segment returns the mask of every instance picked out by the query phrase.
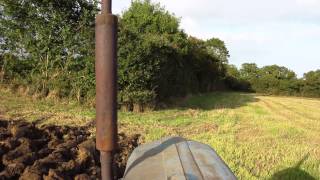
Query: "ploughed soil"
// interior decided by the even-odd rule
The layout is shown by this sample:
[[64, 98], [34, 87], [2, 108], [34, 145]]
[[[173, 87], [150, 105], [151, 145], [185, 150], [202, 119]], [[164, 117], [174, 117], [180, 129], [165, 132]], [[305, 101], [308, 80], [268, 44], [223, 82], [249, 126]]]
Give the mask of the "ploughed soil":
[[[35, 124], [21, 121], [0, 121], [0, 180], [5, 179], [36, 180], [62, 180], [75, 179], [79, 180], [94, 179], [100, 179], [100, 173], [99, 152], [95, 148], [95, 140], [90, 136], [89, 127], [75, 127], [63, 126], [45, 125], [39, 126]], [[122, 178], [128, 157], [134, 148], [138, 146], [139, 135], [135, 135], [128, 137], [123, 134], [119, 134], [119, 148], [115, 157], [115, 162], [117, 169], [114, 170], [116, 178]]]

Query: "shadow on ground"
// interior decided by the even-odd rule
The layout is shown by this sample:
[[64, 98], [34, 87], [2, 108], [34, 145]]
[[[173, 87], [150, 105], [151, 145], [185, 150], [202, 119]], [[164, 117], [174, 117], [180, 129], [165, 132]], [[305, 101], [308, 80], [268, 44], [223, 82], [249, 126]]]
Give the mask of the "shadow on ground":
[[214, 93], [210, 93], [189, 97], [188, 97], [182, 100], [175, 100], [174, 106], [175, 108], [184, 109], [197, 109], [206, 110], [221, 109], [225, 108], [226, 109], [232, 109], [240, 107], [245, 106], [250, 103], [259, 101], [259, 99], [255, 97], [255, 94], [246, 93], [234, 92], [212, 92]]
[[309, 155], [308, 153], [303, 159], [298, 162], [296, 166], [282, 170], [274, 174], [271, 178], [271, 180], [316, 180], [316, 178], [315, 178], [309, 174], [309, 173], [305, 171], [300, 168], [303, 163], [308, 159]]

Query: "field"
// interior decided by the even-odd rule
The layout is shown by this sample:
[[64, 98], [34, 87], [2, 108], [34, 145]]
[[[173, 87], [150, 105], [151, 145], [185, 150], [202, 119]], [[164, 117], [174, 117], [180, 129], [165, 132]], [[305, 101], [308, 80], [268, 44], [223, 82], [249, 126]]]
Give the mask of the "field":
[[[119, 112], [120, 131], [129, 135], [138, 133], [142, 135], [143, 142], [149, 142], [165, 136], [180, 136], [208, 144], [216, 150], [239, 179], [320, 179], [320, 99], [263, 96], [252, 94], [229, 92], [221, 93], [218, 92], [181, 99], [176, 105], [159, 111], [140, 113]], [[95, 114], [94, 107], [82, 106], [76, 103], [59, 101], [50, 99], [43, 100], [17, 95], [3, 89], [0, 92], [0, 119], [13, 120], [39, 121], [43, 124], [66, 125], [76, 126], [85, 125], [93, 121]]]

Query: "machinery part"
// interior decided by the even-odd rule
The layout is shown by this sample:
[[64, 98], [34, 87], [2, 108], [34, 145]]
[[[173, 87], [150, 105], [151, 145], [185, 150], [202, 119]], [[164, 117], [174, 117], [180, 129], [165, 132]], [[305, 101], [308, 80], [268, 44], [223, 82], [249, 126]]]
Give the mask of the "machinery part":
[[181, 180], [235, 180], [237, 179], [229, 168], [212, 148], [207, 145], [193, 141], [188, 141], [179, 137], [170, 137], [172, 138], [167, 138], [148, 144], [140, 146], [134, 150], [128, 161], [125, 173], [124, 180], [139, 180], [143, 179], [164, 180], [168, 179]]
[[112, 11], [112, 0], [102, 0], [101, 2], [101, 6], [102, 12], [110, 13], [111, 15]]
[[97, 149], [104, 151], [110, 151], [114, 150], [116, 144], [117, 132], [117, 74], [116, 49], [117, 39], [116, 41], [117, 31], [116, 27], [117, 23], [117, 17], [113, 15], [109, 14], [101, 14], [97, 16], [96, 23], [96, 61], [95, 65], [96, 73], [96, 123], [97, 137], [96, 135], [97, 143]]
[[102, 10], [101, 14], [97, 15], [96, 20], [96, 45], [95, 54], [96, 62], [95, 60], [96, 82], [96, 145], [98, 150], [100, 150], [101, 159], [101, 172], [102, 180], [109, 180], [113, 179], [112, 171], [113, 159], [113, 153], [117, 145], [117, 17], [111, 14], [111, 0], [103, 0], [101, 4]]
[[113, 161], [113, 156], [112, 152], [106, 152], [100, 151], [100, 155], [101, 169], [101, 178], [104, 180], [111, 179], [109, 180], [113, 179], [114, 175], [113, 177], [113, 169], [112, 165]]

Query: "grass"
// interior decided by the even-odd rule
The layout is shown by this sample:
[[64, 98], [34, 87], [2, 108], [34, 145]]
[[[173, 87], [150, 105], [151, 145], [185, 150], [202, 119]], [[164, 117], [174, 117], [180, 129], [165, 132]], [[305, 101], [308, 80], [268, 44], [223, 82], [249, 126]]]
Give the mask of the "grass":
[[[213, 93], [192, 97], [182, 101], [178, 107], [153, 112], [137, 113], [119, 112], [120, 130], [128, 134], [141, 133], [146, 143], [166, 136], [181, 136], [211, 145], [230, 167], [239, 179], [320, 179], [320, 100], [308, 98], [281, 97], [261, 96], [253, 94], [235, 93]], [[77, 103], [48, 100], [37, 100], [23, 96], [16, 95], [2, 89], [0, 93], [0, 116], [4, 119], [24, 119], [28, 121], [42, 120], [42, 123], [77, 126], [86, 124], [94, 119], [95, 113], [92, 107], [81, 106]]]

